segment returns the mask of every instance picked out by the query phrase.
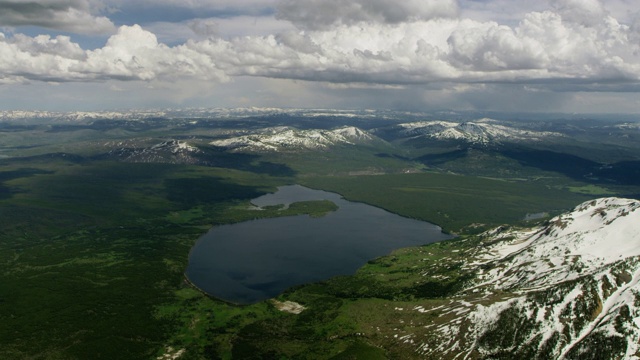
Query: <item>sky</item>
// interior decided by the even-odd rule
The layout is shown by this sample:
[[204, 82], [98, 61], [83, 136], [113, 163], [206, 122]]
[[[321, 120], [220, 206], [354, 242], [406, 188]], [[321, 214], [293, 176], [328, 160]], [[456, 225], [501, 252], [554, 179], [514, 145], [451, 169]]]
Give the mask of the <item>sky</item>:
[[406, 110], [410, 111], [453, 110], [588, 113], [640, 113], [640, 0], [198, 0], [0, 0], [0, 110], [35, 110], [74, 111], [211, 107], [260, 107]]

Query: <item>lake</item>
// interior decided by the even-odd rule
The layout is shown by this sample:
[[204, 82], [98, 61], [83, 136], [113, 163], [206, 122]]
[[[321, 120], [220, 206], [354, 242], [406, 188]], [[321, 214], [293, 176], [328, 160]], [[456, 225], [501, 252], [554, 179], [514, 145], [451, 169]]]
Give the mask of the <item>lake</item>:
[[276, 296], [291, 286], [325, 280], [333, 276], [352, 274], [369, 260], [385, 255], [398, 248], [421, 245], [453, 237], [441, 232], [441, 227], [425, 222], [406, 218], [366, 204], [347, 201], [337, 194], [293, 185], [278, 188], [278, 192], [253, 199], [252, 204], [262, 207], [270, 205], [289, 204], [300, 201], [329, 200], [335, 203], [340, 209], [320, 218], [315, 218], [305, 215], [256, 220], [229, 225], [215, 227], [197, 241], [190, 253], [186, 276], [197, 287], [214, 297], [234, 303], [249, 304]]

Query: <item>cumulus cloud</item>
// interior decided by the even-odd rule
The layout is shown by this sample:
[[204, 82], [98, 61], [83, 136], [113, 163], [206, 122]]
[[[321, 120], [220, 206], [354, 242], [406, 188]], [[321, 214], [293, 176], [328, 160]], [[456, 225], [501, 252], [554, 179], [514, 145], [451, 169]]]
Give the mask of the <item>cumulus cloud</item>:
[[278, 6], [277, 17], [290, 21], [301, 28], [314, 29], [321, 29], [336, 25], [350, 25], [360, 22], [369, 22], [398, 23], [410, 21], [425, 20], [444, 17], [448, 18], [455, 17], [458, 11], [456, 0], [405, 0], [400, 2], [391, 0], [281, 0]]
[[[579, 83], [592, 82], [637, 82], [640, 76], [639, 44], [629, 41], [635, 32], [631, 27], [620, 24], [610, 16], [590, 26], [575, 19], [565, 20], [561, 14], [547, 11], [530, 13], [514, 28], [491, 22], [451, 19], [436, 19], [395, 24], [377, 23], [335, 26], [329, 29], [283, 34], [276, 38], [238, 40], [229, 47], [237, 51], [238, 61], [233, 68], [236, 74], [243, 74], [336, 82], [361, 82], [391, 84], [427, 83], [437, 81], [470, 82], [508, 82], [521, 83], [559, 80]], [[251, 63], [251, 67], [242, 68], [242, 58], [248, 59], [257, 56]], [[199, 44], [203, 49], [208, 44]]]
[[[305, 80], [335, 83], [353, 83], [387, 85], [428, 84], [436, 82], [538, 84], [561, 82], [592, 87], [600, 85], [609, 91], [618, 84], [625, 87], [640, 82], [640, 28], [637, 24], [621, 24], [611, 15], [594, 16], [603, 6], [596, 0], [557, 0], [551, 10], [530, 12], [516, 25], [510, 26], [489, 21], [452, 18], [455, 2], [407, 1], [400, 5], [389, 1], [339, 0], [319, 1], [311, 0], [283, 1], [279, 17], [306, 24], [305, 28], [286, 31], [276, 35], [234, 37], [227, 39], [217, 36], [217, 23], [209, 20], [191, 22], [192, 29], [201, 36], [177, 46], [164, 45], [153, 33], [138, 26], [122, 26], [101, 49], [84, 50], [64, 37], [0, 37], [0, 73], [5, 82], [14, 82], [18, 79], [53, 81], [92, 81], [110, 79], [154, 81], [174, 81], [185, 78], [219, 82], [242, 76]], [[318, 10], [330, 5], [336, 7], [325, 11]]]
[[[147, 6], [155, 5], [156, 6], [165, 6], [178, 7], [190, 9], [213, 9], [236, 8], [263, 8], [272, 6], [275, 0], [236, 0], [232, 2], [225, 0], [136, 0], [136, 2]], [[102, 2], [108, 6], [117, 7], [125, 6], [132, 1], [128, 0], [103, 0]]]
[[183, 77], [189, 77], [218, 82], [227, 81], [228, 77], [215, 65], [212, 58], [205, 54], [193, 52], [187, 45], [172, 47], [159, 43], [154, 35], [138, 26], [123, 26], [107, 42], [105, 46], [99, 49], [86, 51], [81, 49], [78, 44], [71, 42], [70, 37], [60, 36], [53, 38], [44, 35], [33, 38], [22, 35], [7, 38], [3, 33], [0, 37], [0, 79], [10, 79], [14, 82], [19, 80], [26, 81], [32, 80], [61, 82], [74, 81], [96, 81], [109, 79], [128, 80], [173, 80]]
[[537, 11], [543, 11], [550, 8], [546, 0], [531, 1], [495, 0], [488, 1], [484, 0], [458, 0], [460, 11], [460, 16], [466, 18], [481, 21], [494, 21], [501, 24], [513, 26], [517, 24], [527, 13]]
[[72, 42], [69, 37], [61, 36], [53, 38], [43, 35], [32, 38], [22, 35], [18, 35], [9, 39], [2, 35], [0, 41], [0, 81], [23, 82], [29, 79], [45, 81], [69, 81], [76, 77], [69, 69], [69, 65], [85, 60], [85, 53], [78, 45]]
[[602, 3], [598, 0], [553, 0], [552, 5], [558, 14], [566, 21], [577, 23], [586, 26], [593, 26], [599, 23], [608, 15], [608, 11], [604, 7]]
[[219, 22], [215, 19], [195, 19], [188, 22], [188, 27], [197, 35], [201, 37], [207, 38], [217, 36], [220, 32], [220, 26]]
[[65, 57], [71, 59], [81, 60], [85, 58], [85, 53], [78, 44], [72, 42], [70, 38], [66, 36], [59, 36], [52, 38], [47, 35], [41, 35], [34, 37], [29, 37], [22, 34], [16, 34], [13, 38], [11, 42], [16, 48], [34, 57], [37, 57], [43, 55], [53, 55], [64, 54]]
[[87, 61], [80, 62], [72, 67], [73, 71], [83, 74], [94, 74], [99, 77], [129, 80], [173, 80], [185, 77], [192, 77], [204, 80], [227, 81], [227, 77], [215, 64], [214, 59], [204, 54], [192, 51], [189, 47], [184, 45], [173, 47], [158, 43], [156, 35], [137, 26], [124, 26], [119, 29], [117, 34], [109, 38], [105, 47], [87, 52]]
[[76, 33], [89, 34], [97, 34], [110, 33], [114, 32], [115, 28], [114, 24], [106, 17], [93, 15], [91, 11], [96, 11], [98, 7], [96, 3], [93, 3], [88, 0], [54, 0], [40, 1], [16, 0], [0, 0], [0, 26], [37, 26]]

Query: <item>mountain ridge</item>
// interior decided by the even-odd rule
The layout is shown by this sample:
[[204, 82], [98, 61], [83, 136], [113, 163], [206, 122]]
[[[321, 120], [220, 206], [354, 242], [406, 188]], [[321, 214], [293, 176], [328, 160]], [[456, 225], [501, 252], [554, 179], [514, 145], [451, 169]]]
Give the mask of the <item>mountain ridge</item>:
[[326, 130], [318, 129], [302, 130], [286, 126], [281, 126], [262, 129], [251, 134], [213, 141], [208, 144], [228, 149], [232, 151], [271, 152], [298, 150], [317, 150], [339, 145], [348, 145], [365, 144], [377, 141], [381, 142], [383, 141], [366, 131], [353, 126], [347, 126]]
[[423, 121], [399, 124], [397, 127], [399, 133], [409, 138], [424, 137], [436, 140], [455, 140], [462, 141], [473, 144], [484, 145], [499, 143], [503, 141], [527, 141], [532, 142], [539, 141], [545, 138], [554, 137], [563, 137], [560, 133], [548, 131], [539, 131], [520, 129], [499, 124], [496, 120], [485, 118], [476, 120], [472, 121], [455, 122], [453, 121]]

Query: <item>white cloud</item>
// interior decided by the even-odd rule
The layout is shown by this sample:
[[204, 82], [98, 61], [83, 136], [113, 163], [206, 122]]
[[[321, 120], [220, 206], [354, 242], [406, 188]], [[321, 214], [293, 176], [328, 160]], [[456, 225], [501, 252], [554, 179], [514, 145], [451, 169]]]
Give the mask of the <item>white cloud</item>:
[[[639, 14], [639, 10], [637, 7], [637, 0], [606, 0], [606, 2], [589, 0], [581, 1], [544, 0], [530, 1], [496, 0], [458, 0], [461, 11], [460, 12], [462, 17], [480, 21], [495, 21], [501, 24], [512, 25], [516, 25], [527, 13], [534, 12], [542, 12], [546, 10], [552, 10], [557, 13], [564, 12], [567, 19], [574, 17], [591, 13], [591, 16], [602, 18], [609, 14], [616, 18], [622, 23], [627, 23], [631, 22], [633, 18]], [[597, 10], [604, 11], [598, 14]]]
[[192, 52], [187, 45], [171, 47], [158, 43], [155, 35], [137, 26], [123, 26], [109, 39], [104, 47], [90, 51], [84, 51], [76, 44], [71, 42], [69, 37], [61, 36], [54, 38], [43, 36], [32, 38], [22, 35], [17, 35], [11, 38], [0, 37], [0, 79], [16, 79], [65, 82], [70, 81], [96, 81], [108, 79], [131, 80], [162, 80], [173, 81], [182, 77], [188, 77], [219, 82], [228, 80], [227, 76], [215, 66], [211, 58], [204, 54]]
[[362, 22], [378, 22], [395, 24], [409, 21], [428, 20], [436, 18], [451, 18], [457, 16], [458, 9], [456, 0], [404, 0], [399, 2], [391, 0], [283, 0], [279, 2], [277, 17], [291, 22], [301, 28], [312, 29], [322, 29], [337, 25], [350, 25]]
[[448, 40], [450, 51], [448, 59], [460, 69], [471, 71], [496, 71], [507, 70], [516, 71], [539, 70], [544, 68], [544, 64], [547, 60], [547, 55], [543, 50], [539, 41], [535, 41], [529, 38], [520, 37], [512, 28], [494, 23], [480, 23], [468, 21], [461, 23], [459, 27], [452, 32]]
[[50, 55], [64, 55], [64, 57], [71, 59], [81, 60], [85, 58], [85, 53], [78, 44], [72, 42], [68, 36], [59, 36], [52, 38], [48, 35], [41, 35], [34, 37], [30, 37], [20, 34], [16, 34], [12, 39], [11, 43], [17, 48], [35, 57], [45, 54]]
[[137, 26], [124, 26], [119, 29], [117, 34], [111, 37], [103, 48], [87, 52], [87, 60], [75, 65], [72, 70], [85, 75], [90, 74], [100, 78], [112, 78], [130, 80], [174, 80], [184, 77], [194, 77], [202, 80], [227, 81], [227, 76], [219, 70], [213, 60], [205, 54], [194, 52], [186, 45], [172, 47], [159, 43], [155, 35]]
[[[225, 69], [236, 75], [251, 75], [337, 82], [410, 83], [427, 83], [435, 81], [476, 82], [507, 82], [522, 83], [559, 80], [578, 82], [637, 82], [640, 77], [639, 44], [629, 41], [635, 34], [632, 28], [619, 24], [613, 17], [606, 17], [590, 27], [574, 19], [567, 21], [559, 14], [547, 11], [529, 13], [519, 25], [513, 28], [492, 22], [482, 22], [469, 20], [441, 19], [394, 24], [368, 23], [335, 26], [330, 29], [282, 34], [276, 37], [236, 39], [223, 45], [218, 41], [215, 49], [208, 43], [195, 43], [196, 51], [222, 56], [224, 65], [233, 65]], [[223, 59], [234, 59], [231, 64]]]
[[92, 14], [92, 11], [97, 11], [101, 7], [99, 3], [88, 0], [54, 0], [40, 1], [18, 0], [0, 0], [0, 25], [13, 27], [20, 26], [37, 26], [52, 29], [84, 34], [100, 34], [111, 33], [115, 31], [115, 25], [106, 17]]
[[220, 27], [219, 22], [215, 19], [195, 19], [188, 22], [188, 27], [198, 36], [205, 38], [213, 37], [220, 34]]
[[265, 34], [278, 34], [296, 29], [291, 23], [266, 16], [234, 16], [223, 18], [203, 18], [194, 19], [182, 22], [158, 22], [146, 24], [145, 29], [152, 32], [157, 36], [159, 41], [166, 43], [173, 44], [183, 43], [189, 40], [198, 41], [216, 37], [228, 39], [236, 37], [255, 36], [261, 36]]
[[494, 21], [504, 25], [508, 25], [512, 26], [517, 24], [527, 13], [537, 11], [543, 11], [550, 8], [547, 0], [530, 1], [494, 0], [489, 1], [479, 0], [459, 0], [461, 17], [483, 22], [490, 21]]
[[[247, 8], [252, 7], [257, 8], [261, 8], [273, 6], [278, 0], [236, 0], [232, 1], [226, 0], [136, 0], [136, 2], [145, 6], [165, 6], [178, 7], [192, 9], [213, 9], [236, 8]], [[102, 2], [108, 6], [115, 7], [126, 6], [131, 0], [103, 0]]]
[[84, 58], [84, 53], [77, 44], [72, 43], [68, 37], [60, 36], [54, 38], [44, 35], [33, 38], [22, 35], [18, 35], [12, 38], [6, 38], [3, 34], [0, 38], [0, 81], [18, 81], [23, 82], [29, 79], [45, 81], [68, 81], [73, 75], [68, 70], [69, 65], [77, 62]]
[[[456, 11], [454, 2], [408, 1], [401, 3], [379, 0], [366, 2], [362, 0], [296, 1], [284, 0], [279, 17], [288, 19], [306, 29], [293, 29], [281, 21], [267, 21], [258, 32], [268, 29], [279, 34], [259, 35], [245, 32], [237, 37], [219, 36], [231, 27], [242, 28], [253, 19], [266, 19], [243, 16], [226, 19], [204, 19], [181, 23], [183, 29], [191, 28], [198, 36], [179, 45], [171, 46], [160, 41], [155, 33], [136, 25], [120, 27], [102, 48], [85, 51], [67, 37], [27, 36], [19, 34], [11, 37], [0, 36], [0, 82], [11, 83], [18, 81], [101, 81], [110, 79], [136, 81], [165, 81], [169, 83], [187, 80], [221, 83], [240, 76], [355, 84], [400, 85], [444, 83], [470, 83], [552, 84], [560, 82], [589, 87], [590, 92], [599, 89], [631, 88], [640, 82], [640, 23], [622, 25], [611, 15], [595, 15], [604, 8], [599, 1], [555, 0], [553, 10], [527, 13], [516, 25], [511, 26], [491, 21], [452, 18]], [[89, 4], [79, 0], [77, 8], [88, 8]]]
[[610, 14], [608, 12], [599, 0], [553, 0], [552, 5], [558, 14], [562, 17], [564, 21], [572, 22], [586, 26], [593, 26], [599, 23]]

